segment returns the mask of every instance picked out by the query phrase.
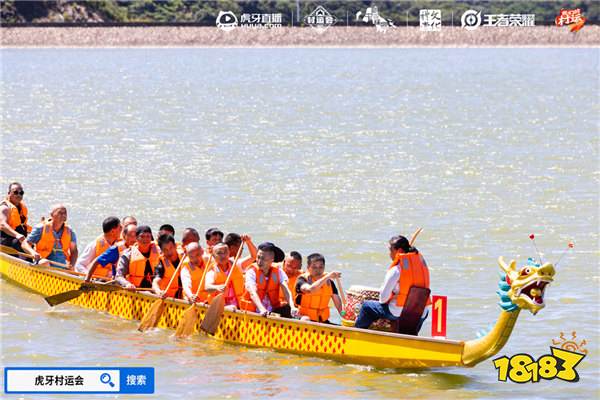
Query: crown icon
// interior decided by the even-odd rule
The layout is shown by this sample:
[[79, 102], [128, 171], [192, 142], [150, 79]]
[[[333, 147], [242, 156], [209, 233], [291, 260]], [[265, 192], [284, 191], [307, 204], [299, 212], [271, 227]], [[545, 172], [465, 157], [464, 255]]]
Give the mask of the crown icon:
[[575, 331], [573, 331], [569, 340], [564, 336], [564, 332], [560, 332], [560, 336], [558, 340], [552, 339], [552, 344], [556, 346], [560, 346], [561, 349], [565, 350], [579, 353], [583, 354], [587, 354], [588, 350], [583, 347], [587, 344], [587, 341], [584, 339], [579, 342], [579, 345], [576, 341], [577, 337]]

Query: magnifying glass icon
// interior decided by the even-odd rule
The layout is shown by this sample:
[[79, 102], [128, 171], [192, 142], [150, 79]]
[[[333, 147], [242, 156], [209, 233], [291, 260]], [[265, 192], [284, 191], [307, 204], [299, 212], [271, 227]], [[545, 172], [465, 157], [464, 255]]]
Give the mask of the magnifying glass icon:
[[110, 374], [106, 373], [102, 373], [104, 374], [101, 374], [100, 379], [101, 383], [108, 384], [112, 387], [116, 386], [115, 385], [111, 380], [111, 378]]

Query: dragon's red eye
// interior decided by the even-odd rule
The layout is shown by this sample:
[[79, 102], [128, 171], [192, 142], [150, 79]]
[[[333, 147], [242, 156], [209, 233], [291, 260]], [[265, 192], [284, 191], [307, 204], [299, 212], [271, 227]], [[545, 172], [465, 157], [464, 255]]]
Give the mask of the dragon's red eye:
[[521, 269], [520, 274], [520, 275], [524, 276], [525, 275], [529, 275], [531, 273], [531, 269], [529, 267], [525, 267]]

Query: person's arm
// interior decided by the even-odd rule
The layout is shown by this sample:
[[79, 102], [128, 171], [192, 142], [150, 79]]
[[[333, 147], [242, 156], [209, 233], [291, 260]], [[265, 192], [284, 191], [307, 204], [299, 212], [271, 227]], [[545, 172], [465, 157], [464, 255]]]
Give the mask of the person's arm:
[[70, 259], [66, 261], [68, 265], [70, 270], [73, 270], [76, 264], [78, 256], [77, 239], [74, 231], [71, 230], [71, 234], [70, 253]]
[[94, 240], [87, 245], [75, 265], [75, 271], [82, 273], [86, 273], [90, 270], [91, 264], [95, 258], [95, 251], [96, 241]]
[[180, 272], [180, 276], [181, 280], [184, 298], [189, 300], [192, 304], [195, 300], [195, 293], [192, 293], [192, 279], [188, 268], [181, 268]]
[[288, 304], [290, 307], [292, 316], [295, 316], [297, 314], [298, 310], [295, 306], [293, 295], [289, 287], [289, 281], [287, 276], [284, 271], [280, 269], [279, 271], [280, 273], [280, 279], [282, 290], [283, 288], [284, 295]]
[[244, 272], [254, 261], [255, 263], [257, 253], [257, 249], [250, 236], [248, 235], [242, 235], [241, 237], [248, 249], [250, 254], [247, 256], [238, 260], [238, 265]]
[[268, 314], [268, 310], [264, 306], [257, 292], [256, 281], [256, 273], [253, 268], [245, 273], [245, 289], [249, 294], [251, 299], [255, 305], [258, 313], [262, 315]]
[[385, 276], [384, 281], [380, 289], [379, 302], [383, 304], [387, 303], [391, 298], [393, 294], [393, 290], [397, 283], [399, 283], [399, 272], [398, 268], [392, 268], [387, 271]]
[[26, 240], [23, 240], [21, 243], [21, 248], [26, 252], [32, 256], [35, 261], [39, 261], [41, 257]]
[[343, 308], [342, 302], [340, 296], [336, 294], [335, 293], [332, 297], [333, 302], [337, 310], [340, 315], [342, 314]]
[[21, 242], [23, 242], [24, 236], [20, 234], [15, 230], [8, 224], [9, 214], [9, 208], [4, 203], [0, 208], [0, 230], [5, 233], [17, 239]]
[[154, 293], [159, 296], [165, 298], [163, 297], [166, 293], [166, 290], [164, 291], [161, 290], [160, 285], [161, 282], [164, 278], [165, 268], [163, 262], [164, 261], [160, 261], [158, 265], [156, 266], [155, 271], [155, 276], [152, 282], [152, 288]]
[[220, 293], [224, 292], [225, 288], [225, 284], [215, 284], [215, 274], [214, 270], [210, 269], [212, 270], [207, 271], [205, 278], [205, 290], [210, 293], [216, 291]]
[[129, 275], [129, 267], [131, 254], [131, 250], [127, 249], [121, 256], [118, 262], [116, 275], [115, 279], [118, 284], [125, 288], [130, 289], [135, 289], [135, 285], [134, 285], [125, 278]]
[[34, 227], [27, 237], [26, 240], [29, 245], [32, 246], [37, 244], [41, 238], [42, 230], [43, 230], [43, 226], [39, 225], [35, 227]]
[[294, 300], [296, 304], [300, 304], [301, 302], [302, 292], [301, 287], [308, 283], [305, 277], [301, 275], [297, 278], [296, 283], [295, 292], [296, 290], [296, 297]]
[[304, 293], [312, 293], [320, 289], [328, 280], [332, 280], [341, 277], [341, 273], [337, 271], [332, 271], [326, 274], [325, 274], [319, 279], [312, 284], [305, 283], [301, 287], [301, 291]]
[[111, 246], [95, 259], [91, 263], [85, 279], [88, 283], [91, 279], [98, 265], [105, 266], [109, 264], [117, 264], [119, 260], [119, 251], [117, 246]]

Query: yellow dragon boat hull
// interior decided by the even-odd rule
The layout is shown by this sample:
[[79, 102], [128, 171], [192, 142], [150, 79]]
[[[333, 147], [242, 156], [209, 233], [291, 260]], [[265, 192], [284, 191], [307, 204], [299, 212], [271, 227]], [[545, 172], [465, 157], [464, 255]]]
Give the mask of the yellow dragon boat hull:
[[[226, 311], [213, 338], [224, 342], [271, 349], [284, 352], [330, 359], [346, 363], [369, 365], [378, 368], [404, 368], [417, 369], [437, 367], [467, 366], [463, 360], [464, 342], [387, 333], [273, 317], [265, 318], [255, 313]], [[0, 273], [3, 278], [45, 296], [52, 295], [79, 288], [82, 281], [79, 277], [54, 269], [32, 265], [15, 257], [0, 253]], [[75, 305], [100, 311], [131, 320], [140, 320], [157, 298], [151, 295], [120, 290], [111, 292], [90, 292], [70, 301]], [[166, 308], [157, 326], [163, 328], [175, 329], [183, 313], [190, 306], [185, 301], [168, 299], [166, 303]], [[201, 321], [207, 308], [199, 306]]]

